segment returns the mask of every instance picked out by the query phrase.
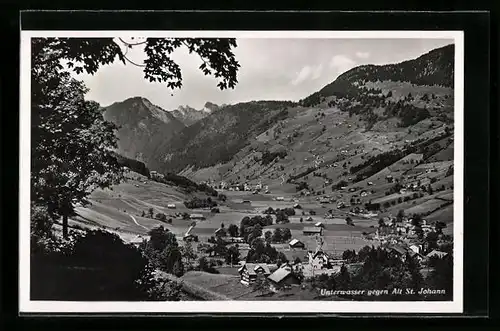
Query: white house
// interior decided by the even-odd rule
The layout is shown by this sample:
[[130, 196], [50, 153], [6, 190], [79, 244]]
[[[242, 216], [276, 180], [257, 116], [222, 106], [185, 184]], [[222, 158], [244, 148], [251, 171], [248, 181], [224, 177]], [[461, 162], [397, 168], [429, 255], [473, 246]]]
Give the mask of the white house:
[[167, 205], [167, 208], [170, 209], [175, 209], [176, 207], [177, 206], [173, 203], [171, 203]]
[[420, 254], [422, 250], [422, 246], [420, 245], [411, 245], [409, 248], [416, 253], [419, 253]]

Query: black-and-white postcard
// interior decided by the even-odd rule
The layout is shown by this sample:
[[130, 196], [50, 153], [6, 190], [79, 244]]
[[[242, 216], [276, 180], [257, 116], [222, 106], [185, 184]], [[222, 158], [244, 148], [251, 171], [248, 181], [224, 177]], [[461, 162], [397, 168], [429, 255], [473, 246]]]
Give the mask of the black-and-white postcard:
[[463, 312], [463, 116], [464, 52], [463, 33], [459, 31], [33, 31], [21, 31], [20, 242], [20, 308], [21, 312], [334, 313], [454, 313]]

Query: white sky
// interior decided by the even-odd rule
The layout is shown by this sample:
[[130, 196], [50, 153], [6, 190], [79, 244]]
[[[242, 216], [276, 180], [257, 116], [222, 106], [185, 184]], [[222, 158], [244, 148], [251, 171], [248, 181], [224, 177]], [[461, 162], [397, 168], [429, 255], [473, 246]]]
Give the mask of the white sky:
[[[139, 96], [147, 98], [153, 103], [167, 110], [172, 110], [181, 105], [187, 105], [199, 109], [208, 101], [218, 104], [230, 104], [254, 100], [290, 100], [297, 101], [315, 92], [334, 80], [337, 76], [349, 69], [362, 64], [382, 64], [395, 63], [415, 58], [433, 49], [453, 43], [453, 39], [420, 39], [237, 39], [237, 47], [233, 50], [241, 66], [238, 72], [238, 83], [235, 89], [221, 91], [216, 87], [217, 81], [213, 76], [205, 76], [198, 68], [201, 62], [197, 54], [188, 54], [184, 48], [177, 49], [172, 56], [181, 67], [183, 79], [183, 88], [172, 91], [164, 84], [145, 81], [142, 68], [117, 61], [111, 65], [101, 67], [94, 76], [83, 74], [76, 76], [84, 80], [90, 91], [86, 98], [97, 101], [103, 106], [132, 97]], [[140, 63], [143, 58], [142, 44], [129, 51], [127, 56], [134, 61]]]

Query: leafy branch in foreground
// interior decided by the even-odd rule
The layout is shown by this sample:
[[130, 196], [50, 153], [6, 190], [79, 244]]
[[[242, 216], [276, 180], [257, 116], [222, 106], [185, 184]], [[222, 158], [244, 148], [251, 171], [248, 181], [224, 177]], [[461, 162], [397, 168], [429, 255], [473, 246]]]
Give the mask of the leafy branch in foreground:
[[[102, 65], [110, 64], [118, 60], [125, 64], [130, 63], [143, 67], [145, 79], [154, 82], [166, 83], [167, 87], [173, 89], [182, 87], [182, 75], [179, 67], [170, 56], [173, 51], [182, 46], [187, 47], [190, 53], [197, 53], [204, 63], [199, 68], [207, 75], [213, 75], [219, 79], [218, 85], [220, 89], [233, 88], [237, 82], [236, 74], [239, 66], [231, 49], [237, 45], [234, 39], [155, 38], [151, 38], [138, 42], [127, 42], [120, 38], [33, 38], [31, 43], [32, 59], [31, 79], [32, 157], [32, 202], [48, 207], [53, 218], [63, 216], [63, 237], [68, 238], [68, 218], [73, 212], [74, 203], [83, 201], [94, 189], [108, 187], [120, 181], [123, 177], [122, 169], [112, 151], [116, 146], [115, 125], [104, 120], [98, 104], [83, 98], [88, 91], [83, 83], [71, 77], [70, 72], [95, 74]], [[129, 58], [128, 50], [139, 45], [143, 45], [146, 58], [143, 63], [139, 64]]]

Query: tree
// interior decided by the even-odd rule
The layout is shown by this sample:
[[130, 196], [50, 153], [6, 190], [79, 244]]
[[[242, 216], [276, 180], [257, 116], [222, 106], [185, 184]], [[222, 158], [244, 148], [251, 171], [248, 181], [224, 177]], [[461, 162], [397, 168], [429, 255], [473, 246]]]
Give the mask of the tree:
[[283, 241], [282, 236], [281, 228], [276, 228], [273, 233], [272, 236], [272, 242], [274, 242], [279, 243]]
[[238, 226], [234, 224], [230, 224], [228, 228], [228, 232], [231, 237], [238, 237]]
[[397, 222], [400, 223], [402, 222], [405, 216], [404, 210], [402, 209], [400, 209], [397, 214], [396, 217]]
[[345, 220], [347, 225], [354, 225], [352, 218], [348, 216]]
[[356, 259], [356, 254], [355, 250], [345, 250], [342, 255], [342, 259], [347, 261], [350, 262], [354, 262]]
[[181, 249], [181, 253], [185, 260], [188, 267], [188, 270], [191, 265], [191, 261], [196, 259], [197, 257], [196, 253], [195, 253], [191, 243], [190, 241], [186, 241]]
[[426, 237], [425, 240], [427, 244], [427, 249], [430, 251], [438, 248], [437, 242], [438, 240], [438, 234], [435, 232], [429, 232]]
[[[145, 78], [152, 82], [166, 83], [167, 87], [174, 89], [182, 87], [182, 78], [180, 68], [169, 55], [179, 47], [187, 47], [190, 53], [198, 53], [203, 62], [200, 68], [206, 75], [213, 75], [220, 79], [217, 85], [220, 89], [233, 88], [237, 82], [236, 74], [239, 66], [231, 49], [237, 45], [234, 39], [158, 38], [148, 38], [139, 42], [127, 42], [120, 38], [32, 38], [31, 82], [32, 164], [31, 170], [32, 190], [32, 201], [49, 207], [49, 212], [56, 217], [63, 216], [63, 237], [68, 238], [68, 217], [73, 211], [73, 202], [81, 202], [96, 188], [107, 188], [123, 179], [123, 170], [112, 150], [116, 148], [115, 125], [104, 120], [98, 104], [84, 99], [87, 89], [83, 83], [72, 78], [69, 72], [95, 74], [100, 66], [112, 63], [118, 59], [124, 63], [134, 64], [143, 68]], [[127, 56], [128, 49], [139, 45], [143, 45], [146, 58], [143, 64], [137, 64]]]
[[251, 231], [249, 235], [248, 236], [248, 240], [247, 240], [249, 244], [253, 244], [251, 243], [256, 239], [261, 237], [262, 235], [262, 228], [260, 224], [256, 224], [255, 226], [251, 228]]
[[453, 296], [453, 258], [452, 254], [448, 254], [448, 255], [442, 258], [434, 257], [429, 261], [430, 266], [434, 268], [429, 274], [426, 279], [426, 284], [435, 289], [445, 290], [444, 299], [450, 300]]
[[427, 191], [429, 195], [432, 195], [434, 193], [433, 190], [432, 186], [429, 184], [427, 188]]
[[256, 280], [255, 281], [253, 286], [253, 290], [256, 291], [260, 292], [261, 295], [264, 295], [269, 289], [269, 282], [266, 277], [262, 275], [258, 275]]
[[[123, 177], [122, 169], [109, 150], [116, 148], [115, 125], [103, 120], [98, 103], [83, 99], [87, 90], [83, 84], [70, 77], [69, 73], [58, 73], [57, 64], [40, 71], [32, 70], [31, 92], [32, 100], [31, 116], [32, 120], [31, 135], [32, 140], [31, 199], [37, 204], [47, 206], [52, 217], [63, 216], [63, 237], [68, 238], [68, 218], [73, 212], [73, 203], [82, 202], [94, 188], [104, 188], [119, 182]], [[32, 59], [36, 63], [38, 59]]]
[[381, 217], [378, 222], [379, 228], [385, 227], [385, 222]]
[[142, 211], [141, 216], [141, 217], [145, 217], [145, 215], [146, 215], [144, 211]]
[[282, 241], [285, 242], [289, 241], [292, 237], [291, 230], [288, 228], [283, 228], [281, 231], [281, 233]]
[[265, 235], [265, 239], [266, 243], [271, 243], [273, 234], [272, 233], [272, 232], [268, 230], [269, 231], [266, 231], [264, 235]]
[[143, 251], [145, 256], [147, 256], [153, 266], [165, 272], [180, 276], [184, 273], [184, 269], [182, 261], [182, 254], [175, 236], [174, 234], [160, 226], [161, 227], [154, 228], [149, 231], [150, 239], [139, 246]]
[[153, 218], [154, 210], [153, 208], [149, 208], [148, 210], [148, 214], [149, 218]]
[[166, 215], [163, 213], [157, 213], [156, 215], [156, 219], [161, 220], [159, 221], [165, 222], [166, 220]]
[[225, 256], [225, 262], [232, 265], [238, 263], [240, 259], [240, 253], [238, 247], [234, 246], [230, 246], [232, 247], [229, 247]]
[[337, 278], [336, 283], [336, 287], [339, 289], [345, 289], [343, 290], [349, 289], [351, 280], [351, 278], [346, 266], [342, 264], [339, 275]]
[[435, 229], [438, 234], [442, 234], [442, 229], [446, 227], [447, 226], [446, 223], [445, 223], [441, 221], [437, 221], [436, 220]]

